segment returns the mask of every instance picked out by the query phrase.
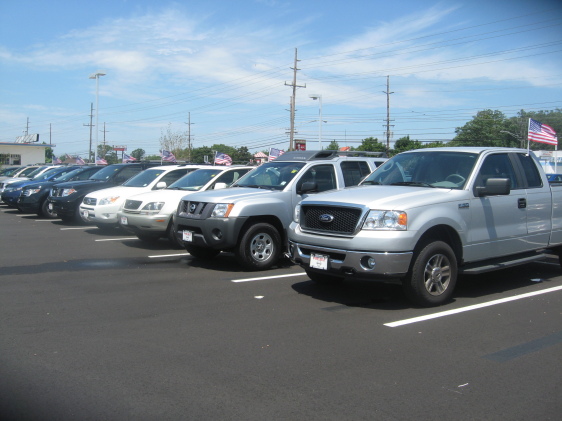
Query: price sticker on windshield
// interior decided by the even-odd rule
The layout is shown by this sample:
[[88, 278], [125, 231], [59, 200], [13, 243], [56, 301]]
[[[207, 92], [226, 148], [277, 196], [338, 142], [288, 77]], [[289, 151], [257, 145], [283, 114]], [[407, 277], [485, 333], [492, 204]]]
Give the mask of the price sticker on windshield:
[[327, 255], [315, 254], [311, 254], [310, 267], [313, 268], [317, 269], [326, 270], [328, 269], [328, 264], [329, 256]]
[[193, 240], [193, 232], [191, 231], [184, 230], [182, 233], [182, 240], [185, 242], [192, 242]]

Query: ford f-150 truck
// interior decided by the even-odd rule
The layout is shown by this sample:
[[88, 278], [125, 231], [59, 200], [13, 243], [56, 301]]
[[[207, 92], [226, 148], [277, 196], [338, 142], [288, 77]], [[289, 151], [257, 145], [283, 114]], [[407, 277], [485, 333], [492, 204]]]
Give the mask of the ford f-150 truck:
[[288, 233], [291, 258], [305, 269], [311, 280], [320, 283], [335, 283], [347, 278], [374, 280], [399, 279], [407, 296], [415, 303], [422, 306], [441, 305], [451, 299], [459, 273], [476, 274], [542, 259], [547, 251], [560, 255], [562, 240], [562, 187], [560, 183], [551, 185], [534, 154], [523, 149], [462, 147], [425, 149], [401, 153], [384, 163], [357, 187], [306, 198], [296, 208]]
[[286, 247], [286, 230], [292, 218], [294, 208], [304, 195], [358, 184], [367, 175], [386, 159], [381, 157], [381, 153], [348, 153], [328, 151], [296, 151], [288, 152], [273, 161], [263, 164], [240, 179], [230, 187], [222, 190], [194, 193], [182, 199], [174, 216], [174, 229], [178, 238], [190, 254], [199, 258], [212, 258], [222, 251], [234, 251], [242, 265], [249, 270], [260, 270], [269, 268], [275, 264]]

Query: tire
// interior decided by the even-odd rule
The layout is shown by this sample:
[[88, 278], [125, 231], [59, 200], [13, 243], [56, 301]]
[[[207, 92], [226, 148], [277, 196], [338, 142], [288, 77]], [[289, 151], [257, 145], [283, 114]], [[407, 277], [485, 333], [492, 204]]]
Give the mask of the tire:
[[314, 282], [318, 284], [325, 285], [335, 285], [343, 283], [343, 278], [332, 275], [322, 273], [306, 269], [305, 270], [307, 276]]
[[54, 219], [58, 217], [57, 213], [52, 208], [49, 208], [49, 204], [48, 200], [44, 200], [41, 205], [40, 210], [40, 216], [50, 219]]
[[243, 267], [248, 270], [265, 270], [270, 268], [278, 261], [281, 254], [282, 243], [280, 234], [275, 227], [267, 223], [258, 223], [249, 227], [243, 235], [240, 242], [236, 253]]
[[434, 241], [425, 245], [418, 254], [417, 252], [409, 275], [403, 281], [403, 288], [406, 295], [413, 303], [425, 307], [437, 306], [444, 304], [450, 300], [456, 284], [458, 270], [456, 257], [452, 249], [447, 243], [440, 241]]
[[193, 256], [200, 259], [211, 259], [217, 256], [220, 252], [220, 250], [218, 250], [207, 248], [200, 247], [192, 245], [186, 245], [185, 248], [188, 253]]
[[175, 233], [173, 223], [173, 219], [172, 221], [171, 219], [166, 232], [166, 236], [168, 240], [174, 248], [176, 248], [180, 249], [184, 247], [183, 245], [178, 239]]

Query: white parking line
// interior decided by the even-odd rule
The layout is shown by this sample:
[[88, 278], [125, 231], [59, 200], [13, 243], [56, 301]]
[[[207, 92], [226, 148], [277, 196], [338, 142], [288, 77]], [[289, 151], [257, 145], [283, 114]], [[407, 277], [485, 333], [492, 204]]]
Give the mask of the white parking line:
[[37, 219], [39, 220], [34, 220], [34, 222], [48, 222], [59, 221], [63, 221], [60, 219]]
[[542, 290], [505, 298], [483, 303], [460, 308], [427, 315], [384, 324], [385, 326], [392, 327], [396, 327], [419, 322], [451, 315], [468, 311], [470, 311], [503, 303], [527, 298], [533, 296], [550, 293], [555, 291], [562, 290], [562, 286], [555, 287], [549, 288]]
[[247, 278], [243, 279], [233, 280], [230, 282], [237, 283], [246, 282], [250, 282], [269, 279], [282, 278], [287, 277], [302, 276], [307, 274], [303, 272], [301, 273], [294, 274], [290, 274], [271, 276], [252, 278]]
[[97, 242], [112, 241], [117, 241], [138, 239], [136, 236], [134, 237], [114, 238], [104, 239], [98, 239], [94, 240]]
[[60, 230], [74, 230], [85, 229], [89, 229], [93, 227], [90, 226], [86, 226], [82, 227], [74, 227], [64, 228], [60, 228]]
[[150, 258], [157, 258], [168, 257], [185, 256], [190, 254], [188, 253], [180, 253], [176, 254], [160, 255], [155, 255], [147, 256]]

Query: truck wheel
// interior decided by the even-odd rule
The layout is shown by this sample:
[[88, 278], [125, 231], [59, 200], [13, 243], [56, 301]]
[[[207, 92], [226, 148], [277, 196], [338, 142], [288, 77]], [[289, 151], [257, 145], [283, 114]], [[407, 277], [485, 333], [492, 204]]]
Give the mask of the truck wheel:
[[40, 210], [40, 215], [44, 217], [49, 219], [53, 219], [57, 218], [57, 214], [52, 207], [53, 206], [49, 206], [49, 204], [48, 200], [44, 200], [42, 203]]
[[416, 255], [410, 274], [403, 281], [403, 288], [407, 297], [416, 304], [427, 307], [441, 305], [449, 301], [451, 297], [456, 283], [457, 275], [457, 261], [454, 253], [450, 246], [446, 243], [441, 241], [434, 241], [424, 246], [420, 252]]
[[188, 253], [193, 256], [200, 259], [211, 259], [218, 255], [220, 252], [220, 250], [218, 250], [191, 245], [186, 245], [185, 248]]
[[178, 248], [179, 249], [183, 248], [183, 244], [179, 242], [179, 241], [175, 233], [172, 220], [171, 219], [167, 229], [166, 234], [168, 240], [174, 248]]
[[343, 282], [343, 278], [331, 275], [313, 271], [305, 269], [307, 276], [314, 282], [318, 284], [327, 285], [332, 285], [339, 284]]
[[278, 260], [281, 252], [281, 237], [276, 228], [267, 223], [259, 223], [249, 227], [243, 235], [237, 250], [237, 255], [241, 261], [242, 266], [249, 270], [263, 270], [268, 269], [274, 265]]

